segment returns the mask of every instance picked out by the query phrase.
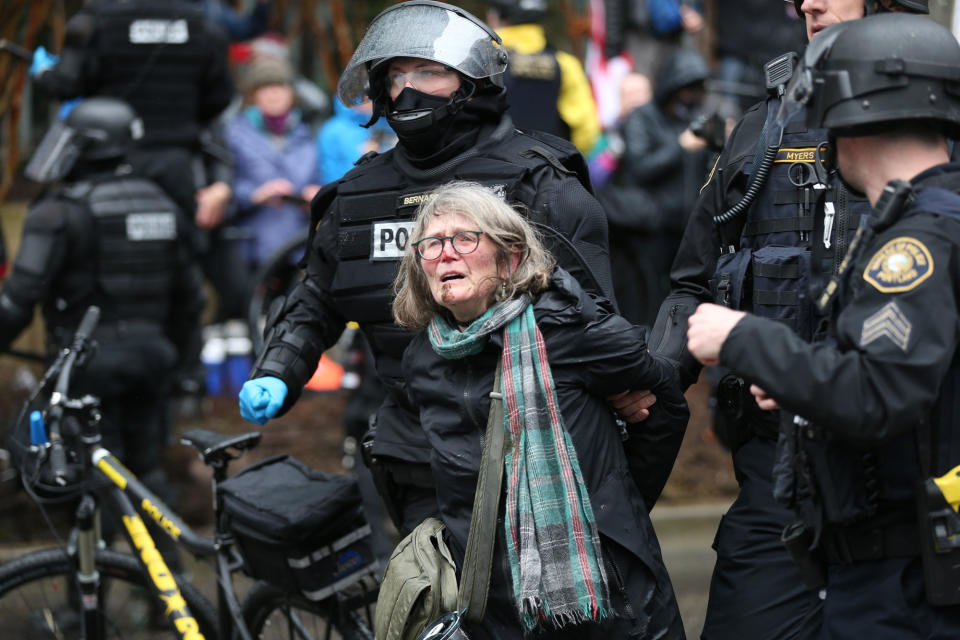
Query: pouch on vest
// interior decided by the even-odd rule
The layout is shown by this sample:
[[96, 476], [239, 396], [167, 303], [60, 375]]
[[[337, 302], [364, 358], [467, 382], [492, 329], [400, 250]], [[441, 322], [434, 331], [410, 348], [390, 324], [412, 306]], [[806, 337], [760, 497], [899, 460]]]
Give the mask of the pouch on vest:
[[806, 302], [809, 295], [810, 251], [799, 247], [775, 246], [762, 247], [753, 252], [751, 269], [753, 282], [752, 299], [753, 306], [752, 310], [756, 315], [778, 321], [786, 325], [802, 337], [809, 337], [812, 321], [810, 307]]
[[744, 294], [749, 288], [749, 271], [752, 253], [750, 249], [743, 249], [736, 252], [724, 254], [719, 257], [715, 275], [710, 284], [714, 299], [717, 303], [732, 309], [742, 309], [745, 301]]
[[390, 558], [380, 587], [374, 621], [375, 639], [380, 640], [415, 640], [427, 625], [445, 613], [457, 610], [458, 586], [455, 565], [449, 550], [443, 539], [444, 524], [436, 518], [427, 518], [398, 544]]

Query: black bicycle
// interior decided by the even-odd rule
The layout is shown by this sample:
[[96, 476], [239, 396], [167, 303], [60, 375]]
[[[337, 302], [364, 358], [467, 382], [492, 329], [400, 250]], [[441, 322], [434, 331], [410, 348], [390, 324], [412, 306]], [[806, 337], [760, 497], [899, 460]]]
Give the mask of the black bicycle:
[[[286, 456], [257, 462], [228, 479], [228, 464], [259, 443], [260, 432], [227, 435], [205, 430], [187, 431], [181, 441], [195, 448], [203, 462], [212, 468], [215, 518], [212, 537], [199, 536], [101, 445], [99, 399], [93, 396], [73, 397], [70, 388], [72, 373], [90, 357], [97, 344], [90, 338], [100, 311], [90, 307], [69, 347], [63, 350], [43, 376], [17, 424], [28, 424], [32, 442], [18, 452], [22, 484], [48, 519], [44, 504], [68, 500], [76, 504], [69, 539], [55, 548], [32, 552], [0, 565], [0, 623], [3, 637], [85, 639], [174, 637], [182, 640], [276, 638], [308, 640], [317, 638], [372, 639], [372, 609], [376, 599], [378, 567], [366, 543], [370, 530], [359, 510], [359, 498], [341, 489], [350, 487], [348, 477], [314, 471]], [[331, 496], [304, 506], [314, 520], [287, 523], [294, 531], [319, 530], [323, 537], [293, 543], [266, 529], [282, 519], [256, 503], [267, 495], [272, 503], [302, 506], [299, 497], [288, 495], [300, 477], [337, 489]], [[184, 577], [170, 572], [145, 522], [150, 521], [193, 556], [211, 563], [216, 579], [216, 608]], [[110, 501], [104, 516], [115, 518], [133, 553], [106, 548], [99, 531], [100, 505]], [[145, 614], [151, 602], [162, 614], [157, 630]], [[315, 483], [303, 489], [303, 494], [316, 494]], [[241, 603], [238, 592], [248, 585]]]

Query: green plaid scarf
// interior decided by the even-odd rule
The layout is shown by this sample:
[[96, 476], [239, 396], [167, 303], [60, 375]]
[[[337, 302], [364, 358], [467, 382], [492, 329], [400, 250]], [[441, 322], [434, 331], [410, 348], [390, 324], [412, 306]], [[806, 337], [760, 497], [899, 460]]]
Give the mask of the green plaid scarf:
[[521, 617], [531, 630], [544, 620], [557, 628], [570, 624], [607, 617], [609, 595], [597, 527], [574, 447], [562, 422], [542, 334], [537, 327], [530, 298], [525, 296], [495, 305], [461, 333], [437, 315], [427, 330], [435, 353], [452, 360], [480, 352], [489, 334], [503, 326], [502, 390], [504, 401], [504, 423], [512, 442], [505, 461], [507, 488], [505, 529], [514, 595]]

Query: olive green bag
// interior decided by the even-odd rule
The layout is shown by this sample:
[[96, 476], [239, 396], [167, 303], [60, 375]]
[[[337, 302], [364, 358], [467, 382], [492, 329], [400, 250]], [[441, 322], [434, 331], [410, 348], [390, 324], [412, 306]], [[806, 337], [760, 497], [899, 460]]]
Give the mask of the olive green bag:
[[462, 573], [462, 584], [458, 590], [455, 564], [443, 538], [444, 524], [436, 518], [427, 518], [399, 543], [390, 558], [379, 591], [374, 621], [375, 640], [415, 640], [426, 627], [446, 613], [460, 611], [468, 621], [478, 622], [484, 618], [492, 562], [495, 524], [501, 489], [505, 440], [500, 385], [501, 366], [497, 364], [485, 440]]
[[414, 640], [423, 628], [443, 613], [456, 609], [458, 589], [455, 564], [442, 536], [445, 525], [437, 518], [428, 518], [399, 543], [390, 558], [379, 592], [374, 623], [376, 640]]

